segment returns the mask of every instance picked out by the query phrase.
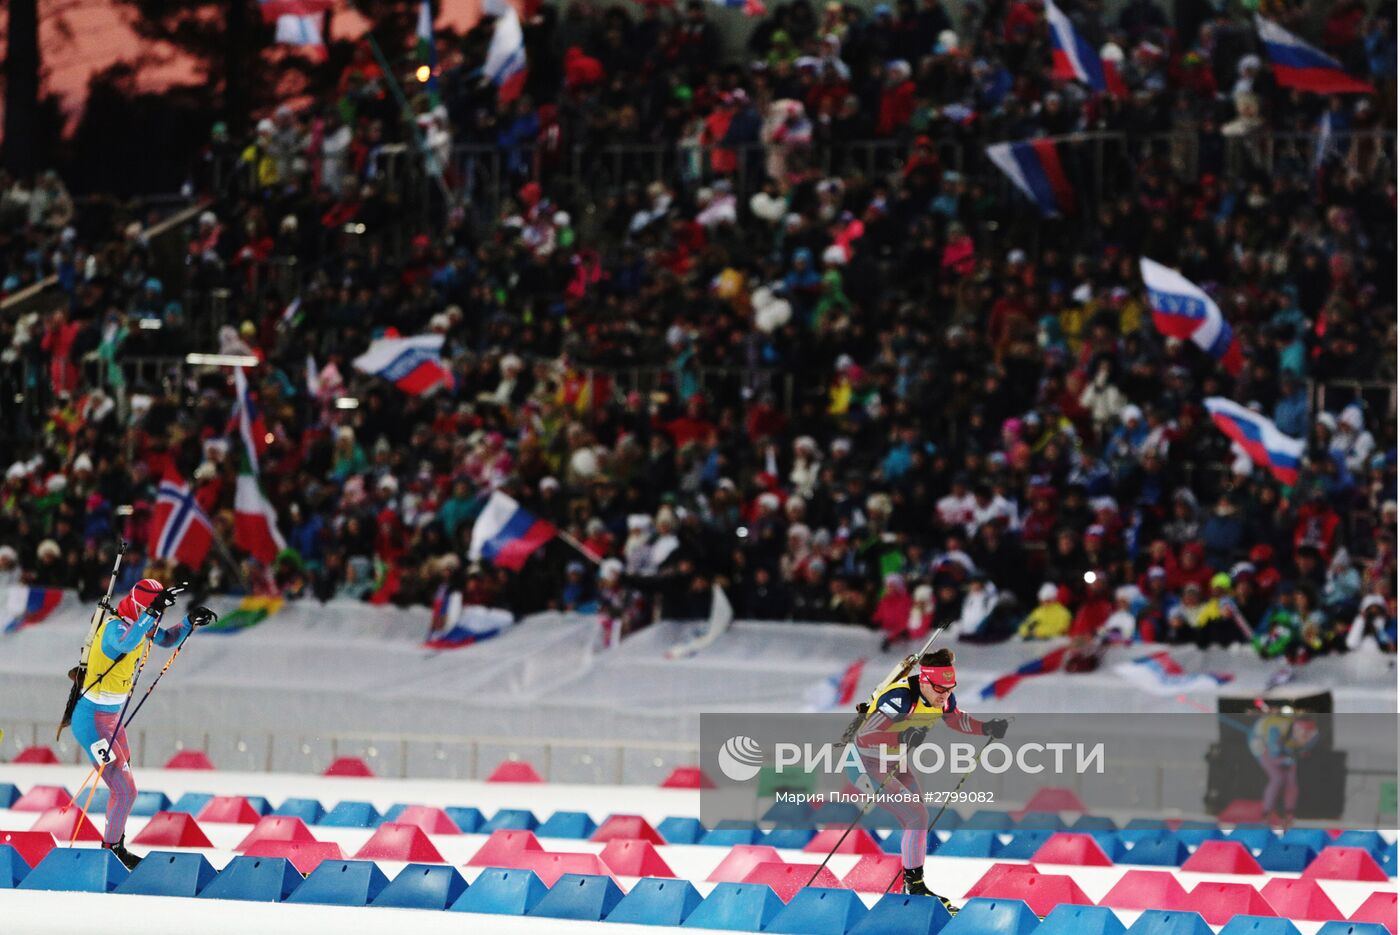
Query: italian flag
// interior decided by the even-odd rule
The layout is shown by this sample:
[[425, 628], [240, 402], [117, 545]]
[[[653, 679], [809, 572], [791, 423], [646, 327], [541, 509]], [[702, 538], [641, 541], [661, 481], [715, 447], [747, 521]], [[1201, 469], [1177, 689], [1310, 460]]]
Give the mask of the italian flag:
[[235, 497], [235, 520], [234, 541], [236, 546], [246, 551], [264, 565], [271, 565], [280, 551], [286, 547], [285, 541], [278, 530], [276, 512], [262, 492], [256, 477], [249, 472], [245, 463], [238, 479]]

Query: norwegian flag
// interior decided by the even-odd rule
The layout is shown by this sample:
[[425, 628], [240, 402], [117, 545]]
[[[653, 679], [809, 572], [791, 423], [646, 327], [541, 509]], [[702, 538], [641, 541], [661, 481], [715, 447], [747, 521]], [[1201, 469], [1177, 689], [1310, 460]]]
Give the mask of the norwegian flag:
[[200, 568], [204, 562], [213, 540], [212, 526], [187, 484], [172, 470], [167, 473], [159, 485], [152, 518], [149, 551], [152, 558], [163, 560], [174, 560], [194, 569]]
[[260, 410], [251, 395], [243, 367], [235, 367], [234, 372], [235, 394], [234, 411], [227, 430], [228, 435], [236, 431], [243, 442], [254, 474], [260, 471], [259, 462], [262, 455], [268, 449], [268, 431]]

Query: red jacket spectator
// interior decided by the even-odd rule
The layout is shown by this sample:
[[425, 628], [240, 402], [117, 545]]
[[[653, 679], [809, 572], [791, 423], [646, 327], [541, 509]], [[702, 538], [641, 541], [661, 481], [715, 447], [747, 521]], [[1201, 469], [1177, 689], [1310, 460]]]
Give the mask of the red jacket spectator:
[[606, 76], [601, 62], [585, 53], [577, 45], [568, 49], [564, 56], [565, 86], [567, 90], [575, 90], [602, 83]]

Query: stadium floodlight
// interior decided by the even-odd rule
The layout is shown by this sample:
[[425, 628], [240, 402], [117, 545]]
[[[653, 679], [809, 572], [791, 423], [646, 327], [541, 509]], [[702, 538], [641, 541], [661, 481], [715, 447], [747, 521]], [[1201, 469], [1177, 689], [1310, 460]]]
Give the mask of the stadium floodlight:
[[359, 402], [357, 398], [353, 397], [338, 397], [335, 404], [337, 409], [346, 410], [353, 410], [359, 408]]
[[138, 325], [141, 330], [160, 330], [163, 326], [163, 321], [159, 318], [146, 317], [139, 319]]
[[186, 364], [199, 366], [234, 367], [250, 367], [257, 366], [259, 362], [255, 356], [249, 355], [214, 354], [191, 353], [186, 355]]

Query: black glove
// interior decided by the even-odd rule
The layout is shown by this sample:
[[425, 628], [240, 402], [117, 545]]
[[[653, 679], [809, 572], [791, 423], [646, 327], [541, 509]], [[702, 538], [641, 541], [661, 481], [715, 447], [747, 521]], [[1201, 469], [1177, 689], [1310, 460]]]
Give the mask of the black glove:
[[198, 628], [218, 621], [218, 615], [206, 607], [198, 606], [191, 609], [188, 614], [188, 618], [192, 626]]
[[926, 726], [909, 728], [899, 734], [899, 739], [903, 745], [911, 747], [921, 745], [925, 738], [928, 729]]
[[893, 644], [894, 640], [892, 637], [887, 636], [882, 639], [880, 646], [880, 651], [883, 653], [888, 652]]
[[148, 610], [154, 613], [161, 613], [174, 605], [177, 596], [185, 590], [182, 586], [174, 588], [166, 588], [156, 594], [151, 601]]
[[1009, 724], [1008, 720], [1000, 719], [992, 719], [984, 722], [983, 727], [985, 736], [989, 736], [997, 739], [1001, 739], [1005, 737]]

